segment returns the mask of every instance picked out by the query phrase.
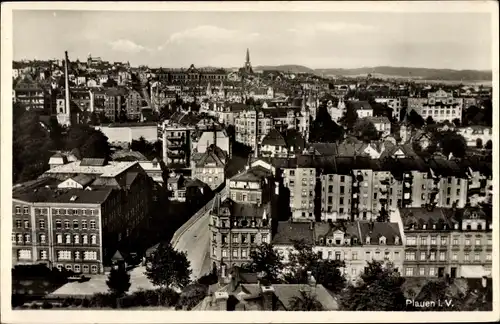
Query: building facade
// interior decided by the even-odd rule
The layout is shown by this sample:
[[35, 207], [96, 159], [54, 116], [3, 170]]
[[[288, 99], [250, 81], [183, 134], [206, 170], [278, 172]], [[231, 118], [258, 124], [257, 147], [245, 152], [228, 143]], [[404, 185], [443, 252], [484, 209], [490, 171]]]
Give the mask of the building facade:
[[451, 122], [454, 119], [459, 119], [461, 122], [463, 105], [463, 98], [453, 97], [453, 93], [448, 93], [440, 89], [437, 92], [429, 92], [427, 98], [411, 97], [408, 98], [408, 111], [414, 110], [425, 119], [428, 117], [432, 117], [434, 121], [439, 122], [446, 121], [446, 120]]

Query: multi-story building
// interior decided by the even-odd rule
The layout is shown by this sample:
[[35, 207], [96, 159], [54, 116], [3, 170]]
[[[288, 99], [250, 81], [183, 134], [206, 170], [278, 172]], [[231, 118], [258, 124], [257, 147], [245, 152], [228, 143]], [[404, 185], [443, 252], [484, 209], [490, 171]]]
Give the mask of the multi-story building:
[[491, 208], [487, 210], [477, 207], [465, 208], [458, 211], [457, 220], [453, 225], [450, 236], [449, 253], [451, 263], [450, 272], [450, 277], [480, 278], [483, 276], [491, 277], [493, 245], [492, 242], [492, 221]]
[[404, 271], [404, 276], [435, 277], [481, 277], [485, 275], [491, 275], [491, 258], [492, 252], [491, 219], [481, 210], [476, 208], [454, 209], [437, 208], [433, 209], [421, 208], [412, 208], [408, 209], [401, 209], [401, 225], [404, 229], [406, 244]]
[[408, 112], [414, 110], [425, 119], [428, 117], [432, 117], [435, 121], [439, 122], [447, 120], [451, 121], [458, 118], [461, 122], [463, 105], [463, 98], [459, 98], [453, 97], [453, 93], [447, 93], [441, 89], [435, 92], [429, 92], [427, 98], [413, 97], [408, 97]]
[[104, 109], [105, 115], [111, 122], [116, 122], [122, 115], [125, 102], [124, 97], [125, 99], [125, 92], [121, 89], [108, 89], [105, 93]]
[[234, 265], [240, 265], [249, 261], [251, 248], [263, 243], [270, 243], [272, 234], [271, 203], [274, 184], [271, 171], [261, 166], [255, 166], [236, 175], [229, 180], [229, 197], [223, 200], [218, 195], [210, 214], [211, 218], [209, 226], [211, 235], [210, 242], [210, 253], [213, 266], [217, 268], [221, 267], [227, 269]]
[[393, 111], [393, 116], [397, 122], [400, 120], [400, 116], [401, 110], [403, 107], [403, 103], [401, 98], [399, 97], [376, 97], [378, 98], [374, 98], [375, 102], [383, 104], [387, 104], [387, 107], [391, 108]]
[[191, 161], [192, 177], [201, 181], [209, 185], [212, 190], [218, 188], [221, 184], [225, 182], [225, 167], [228, 161], [228, 157], [226, 153], [216, 145], [212, 144], [206, 149], [204, 153], [194, 153]]
[[265, 135], [268, 134], [272, 126], [272, 120], [270, 117], [266, 117], [262, 110], [256, 111], [255, 109], [240, 111], [235, 117], [235, 137], [236, 141], [251, 147], [257, 155], [257, 153], [261, 142]]
[[384, 116], [381, 117], [366, 117], [366, 119], [372, 123], [374, 123], [373, 124], [377, 130], [381, 138], [383, 138], [391, 134], [391, 124], [388, 118]]
[[374, 261], [385, 262], [391, 262], [397, 271], [403, 270], [404, 247], [401, 233], [397, 223], [378, 222], [356, 221], [357, 222], [335, 223], [330, 222], [312, 223], [301, 223], [279, 222], [276, 233], [273, 238], [273, 245], [279, 253], [283, 255], [285, 263], [289, 261], [289, 256], [294, 250], [294, 242], [301, 240], [312, 247], [323, 259], [343, 261], [346, 265], [343, 269], [344, 275], [347, 279], [355, 281], [364, 271], [368, 262]]
[[49, 108], [49, 103], [50, 99], [47, 92], [43, 86], [39, 83], [35, 81], [25, 78], [17, 83], [14, 90], [15, 90], [16, 101], [24, 106], [28, 110], [34, 110], [49, 113], [51, 112], [46, 110]]
[[141, 109], [143, 105], [143, 100], [141, 95], [138, 91], [134, 90], [130, 90], [132, 91], [129, 91], [125, 99], [126, 103], [126, 114], [128, 119], [131, 120], [139, 120], [141, 115]]
[[103, 265], [107, 263], [116, 249], [118, 242], [130, 235], [131, 231], [142, 226], [147, 226], [147, 215], [152, 197], [150, 179], [137, 163], [118, 162], [105, 166], [85, 160], [68, 163], [51, 168], [39, 179], [13, 188], [13, 264], [30, 264], [43, 263], [51, 267], [64, 268], [78, 272], [95, 274], [103, 272]]
[[349, 101], [346, 106], [349, 106], [357, 112], [358, 118], [372, 117], [373, 115], [373, 109], [370, 104], [366, 101]]
[[190, 165], [191, 145], [191, 133], [194, 128], [187, 126], [173, 125], [165, 125], [163, 132], [163, 157], [165, 164], [170, 165], [174, 164], [180, 167], [186, 167]]

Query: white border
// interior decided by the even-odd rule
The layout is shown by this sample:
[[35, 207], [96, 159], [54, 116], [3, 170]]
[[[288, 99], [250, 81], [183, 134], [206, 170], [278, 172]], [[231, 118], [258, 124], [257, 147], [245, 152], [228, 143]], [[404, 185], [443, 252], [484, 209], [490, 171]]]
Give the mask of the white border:
[[[2, 218], [1, 223], [5, 235], [1, 235], [1, 297], [1, 322], [10, 323], [138, 323], [142, 322], [155, 323], [170, 322], [187, 323], [191, 322], [214, 323], [261, 322], [358, 322], [363, 321], [383, 323], [388, 322], [437, 322], [494, 321], [500, 319], [499, 311], [498, 248], [493, 250], [493, 281], [494, 287], [493, 312], [419, 312], [417, 317], [414, 313], [394, 312], [388, 313], [380, 312], [252, 312], [250, 316], [235, 312], [114, 311], [45, 311], [12, 311], [10, 304], [11, 285], [10, 270], [11, 251], [9, 238], [11, 229], [12, 139], [12, 90], [12, 10], [16, 9], [23, 10], [85, 10], [120, 11], [298, 11], [323, 12], [327, 11], [412, 12], [486, 12], [492, 14], [492, 49], [494, 134], [499, 134], [498, 121], [499, 116], [498, 61], [498, 5], [496, 1], [490, 1], [398, 2], [387, 1], [367, 2], [280, 2], [249, 1], [247, 2], [178, 2], [174, 3], [132, 2], [95, 2], [36, 3], [30, 2], [2, 3], [1, 14], [2, 56], [1, 83], [2, 89], [0, 118], [2, 122], [0, 143], [1, 155], [0, 166]], [[494, 194], [493, 245], [499, 248], [498, 194]], [[499, 188], [498, 175], [498, 155], [494, 154], [493, 162], [494, 170], [494, 189]], [[495, 154], [499, 149], [499, 140], [492, 140]]]

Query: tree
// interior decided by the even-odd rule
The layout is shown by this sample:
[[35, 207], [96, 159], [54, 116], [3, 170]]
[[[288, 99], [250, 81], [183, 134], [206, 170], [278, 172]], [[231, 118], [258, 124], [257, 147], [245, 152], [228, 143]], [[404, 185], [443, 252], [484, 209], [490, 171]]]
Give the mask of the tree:
[[368, 263], [364, 274], [362, 274], [358, 285], [354, 286], [349, 286], [342, 294], [340, 299], [342, 309], [348, 311], [402, 311], [406, 309], [406, 299], [402, 290], [402, 286], [405, 280], [393, 267], [391, 264], [382, 265], [380, 262], [374, 261]]
[[461, 123], [459, 118], [456, 118], [452, 120], [452, 121], [455, 126], [456, 127], [460, 127], [461, 125]]
[[358, 118], [357, 112], [356, 112], [352, 106], [353, 105], [348, 104], [345, 111], [343, 116], [339, 119], [340, 124], [347, 128], [349, 130], [351, 130], [355, 124]]
[[483, 143], [481, 138], [477, 138], [476, 141], [476, 148], [481, 149], [483, 148]]
[[50, 137], [56, 149], [62, 149], [64, 144], [63, 134], [63, 130], [61, 126], [58, 122], [56, 117], [55, 116], [51, 116], [50, 120], [49, 118], [49, 123]]
[[315, 295], [309, 291], [300, 290], [300, 296], [295, 296], [291, 297], [289, 301], [290, 305], [290, 311], [323, 311], [324, 309], [321, 303], [317, 299]]
[[345, 266], [343, 262], [335, 260], [323, 260], [319, 254], [313, 251], [312, 246], [302, 241], [294, 241], [294, 253], [291, 253], [289, 257], [289, 262], [286, 266], [288, 271], [285, 275], [285, 282], [292, 284], [307, 284], [309, 280], [309, 271], [319, 285], [320, 283], [326, 288], [333, 292], [339, 292], [345, 287], [345, 279], [341, 273], [340, 269]]
[[444, 155], [447, 156], [452, 153], [454, 157], [461, 158], [465, 156], [467, 147], [466, 141], [462, 135], [456, 133], [451, 131], [447, 131], [440, 134], [439, 145], [441, 148]]
[[263, 279], [268, 281], [272, 283], [279, 283], [279, 276], [283, 267], [283, 257], [269, 244], [265, 243], [258, 246], [255, 250], [251, 251], [250, 256], [251, 262], [248, 264], [243, 265], [242, 268], [252, 272], [263, 273]]
[[168, 288], [173, 285], [181, 288], [185, 286], [189, 283], [192, 270], [190, 268], [190, 262], [188, 261], [185, 253], [174, 250], [170, 243], [166, 244], [159, 244], [158, 248], [153, 254], [151, 260], [151, 264], [146, 271], [146, 275], [151, 282], [155, 285], [161, 286]]
[[80, 151], [80, 158], [88, 157], [89, 158], [109, 158], [111, 152], [107, 137], [100, 131], [88, 125], [82, 124], [78, 124], [70, 127], [68, 133], [66, 141], [66, 147], [68, 150], [72, 150], [76, 148]]
[[342, 139], [344, 136], [344, 130], [332, 120], [330, 115], [325, 105], [320, 105], [317, 112], [316, 117], [311, 126], [309, 140], [311, 142], [335, 142]]
[[415, 127], [416, 128], [422, 128], [425, 124], [425, 122], [422, 116], [418, 114], [415, 110], [412, 110], [408, 115], [407, 119], [409, 123]]
[[379, 134], [375, 126], [372, 122], [367, 119], [362, 118], [364, 119], [358, 119], [355, 124], [353, 128], [353, 132], [357, 137], [366, 142], [375, 141], [379, 139]]
[[489, 139], [486, 143], [484, 148], [488, 150], [492, 150], [492, 141], [490, 140]]
[[113, 267], [111, 270], [106, 283], [111, 293], [118, 298], [123, 296], [129, 289], [131, 285], [130, 280], [130, 275], [126, 271], [125, 267], [121, 266]]
[[[451, 287], [452, 281], [442, 278], [437, 279], [439, 280], [430, 280], [422, 287], [419, 293], [415, 298], [415, 302], [419, 302], [419, 304], [424, 305], [426, 301], [433, 300], [440, 300], [442, 302], [430, 307], [419, 308], [419, 310], [426, 311], [456, 311], [463, 310], [463, 302], [465, 298], [465, 294]], [[450, 301], [451, 303], [447, 305], [444, 301]]]
[[433, 116], [428, 116], [426, 120], [425, 121], [426, 125], [431, 125], [435, 124], [435, 122], [432, 117]]

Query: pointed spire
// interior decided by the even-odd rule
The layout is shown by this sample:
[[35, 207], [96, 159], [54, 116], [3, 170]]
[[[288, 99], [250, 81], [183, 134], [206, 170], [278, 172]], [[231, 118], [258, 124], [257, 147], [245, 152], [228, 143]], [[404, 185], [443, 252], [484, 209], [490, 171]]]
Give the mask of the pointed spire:
[[247, 47], [246, 56], [246, 63], [250, 63], [250, 57], [249, 50]]

